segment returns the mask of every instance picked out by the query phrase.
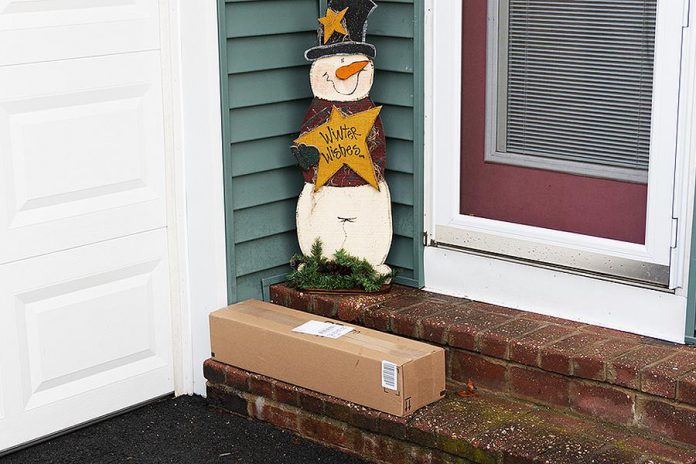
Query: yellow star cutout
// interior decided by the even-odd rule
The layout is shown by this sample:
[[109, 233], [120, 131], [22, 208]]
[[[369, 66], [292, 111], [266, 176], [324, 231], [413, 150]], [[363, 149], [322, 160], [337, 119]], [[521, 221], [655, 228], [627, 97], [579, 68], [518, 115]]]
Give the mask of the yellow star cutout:
[[345, 15], [349, 8], [348, 7], [338, 13], [331, 9], [327, 9], [327, 14], [324, 18], [319, 18], [319, 22], [324, 25], [324, 34], [323, 43], [326, 44], [334, 32], [337, 32], [343, 35], [347, 35], [348, 33], [342, 23]]
[[344, 115], [337, 107], [333, 106], [330, 116], [327, 122], [301, 135], [293, 143], [316, 147], [319, 151], [320, 155], [314, 191], [319, 190], [342, 166], [346, 165], [373, 187], [379, 190], [372, 160], [367, 144], [367, 138], [381, 110], [381, 106], [348, 116]]

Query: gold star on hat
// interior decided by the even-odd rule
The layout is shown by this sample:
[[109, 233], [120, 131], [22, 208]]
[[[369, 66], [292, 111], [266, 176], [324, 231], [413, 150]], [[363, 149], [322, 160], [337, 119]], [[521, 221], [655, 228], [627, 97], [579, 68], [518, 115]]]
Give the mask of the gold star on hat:
[[334, 32], [344, 35], [349, 34], [342, 23], [343, 19], [349, 8], [344, 9], [338, 13], [329, 8], [325, 17], [319, 18], [319, 22], [324, 25], [324, 33], [323, 42], [326, 44]]
[[379, 190], [372, 160], [367, 144], [367, 138], [381, 110], [381, 106], [347, 116], [334, 106], [327, 122], [301, 135], [294, 143], [317, 147], [320, 153], [319, 164], [317, 168], [317, 177], [315, 181], [315, 191], [320, 189], [345, 164], [375, 189]]

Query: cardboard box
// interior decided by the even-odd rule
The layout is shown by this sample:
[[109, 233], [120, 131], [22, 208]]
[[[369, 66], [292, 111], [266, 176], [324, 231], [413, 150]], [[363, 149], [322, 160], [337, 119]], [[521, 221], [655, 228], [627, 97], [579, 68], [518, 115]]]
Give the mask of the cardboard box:
[[[215, 360], [263, 375], [395, 415], [404, 416], [442, 397], [445, 389], [445, 354], [442, 348], [271, 304], [254, 300], [249, 300], [212, 313], [210, 319], [212, 355]], [[318, 325], [325, 335], [340, 337], [331, 338], [292, 331], [308, 322], [311, 333]], [[341, 336], [349, 327], [353, 330]]]

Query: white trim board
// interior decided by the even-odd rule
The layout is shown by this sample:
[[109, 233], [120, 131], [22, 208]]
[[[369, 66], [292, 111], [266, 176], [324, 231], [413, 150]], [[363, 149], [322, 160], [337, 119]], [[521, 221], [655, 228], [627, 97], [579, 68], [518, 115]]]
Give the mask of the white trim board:
[[[671, 257], [672, 282], [679, 283], [673, 293], [652, 290], [580, 276], [519, 263], [455, 251], [427, 247], [425, 254], [425, 276], [428, 289], [588, 323], [625, 330], [683, 343], [686, 305], [685, 287], [692, 219], [690, 207], [693, 201], [696, 146], [690, 136], [693, 127], [695, 64], [690, 56], [696, 54], [696, 41], [692, 27], [685, 29], [681, 82], [680, 129], [677, 141], [676, 196], [673, 208], [678, 218], [678, 247]], [[433, 237], [437, 217], [450, 213], [451, 201], [441, 195], [441, 186], [459, 173], [461, 48], [460, 41], [451, 39], [461, 33], [461, 2], [457, 0], [426, 1], [426, 24], [432, 24], [432, 34], [426, 34], [426, 75], [426, 89], [433, 89], [432, 101], [426, 100], [426, 119], [428, 135], [425, 148], [426, 184], [426, 226], [429, 237]]]
[[169, 10], [169, 65], [172, 70], [170, 88], [172, 101], [167, 118], [172, 122], [171, 141], [174, 152], [174, 184], [170, 198], [175, 203], [172, 226], [177, 228], [170, 249], [172, 260], [176, 260], [177, 271], [171, 275], [176, 281], [174, 298], [181, 308], [174, 316], [176, 394], [205, 394], [205, 382], [202, 369], [203, 363], [210, 355], [208, 313], [227, 305], [226, 278], [224, 202], [218, 38], [217, 3], [213, 0], [194, 2], [178, 0], [171, 2]]

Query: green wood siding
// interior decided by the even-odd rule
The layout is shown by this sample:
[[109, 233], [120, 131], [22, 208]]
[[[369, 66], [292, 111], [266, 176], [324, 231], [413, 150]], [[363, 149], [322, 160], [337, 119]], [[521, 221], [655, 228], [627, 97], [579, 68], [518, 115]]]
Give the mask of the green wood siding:
[[[228, 294], [230, 302], [262, 297], [263, 283], [288, 273], [288, 259], [299, 250], [295, 233], [295, 206], [303, 181], [289, 147], [298, 130], [312, 97], [308, 75], [310, 66], [304, 59], [304, 51], [316, 43], [316, 20], [326, 9], [326, 0], [218, 0], [219, 11], [224, 152], [225, 200], [227, 232]], [[371, 96], [376, 103], [385, 105], [382, 114], [387, 136], [388, 162], [387, 179], [393, 196], [394, 238], [388, 263], [400, 269], [399, 283], [422, 287], [423, 174], [423, 7], [421, 1], [383, 0], [370, 18], [368, 40], [378, 48], [375, 83]]]

